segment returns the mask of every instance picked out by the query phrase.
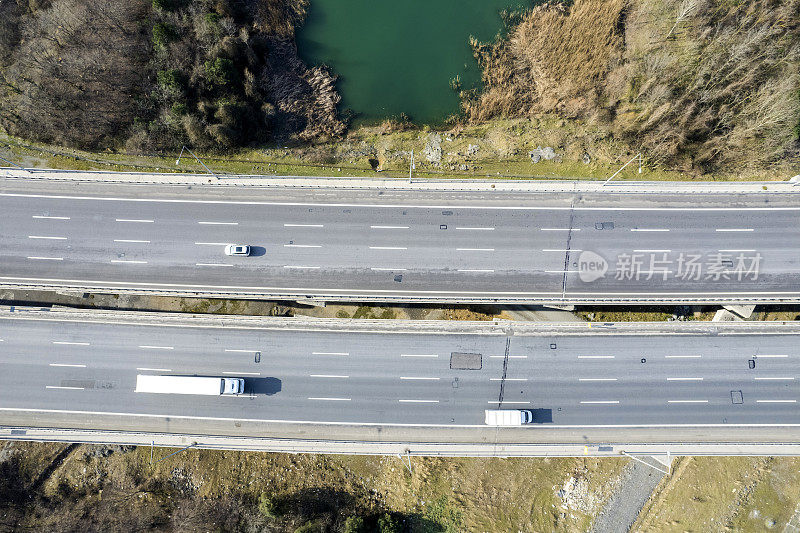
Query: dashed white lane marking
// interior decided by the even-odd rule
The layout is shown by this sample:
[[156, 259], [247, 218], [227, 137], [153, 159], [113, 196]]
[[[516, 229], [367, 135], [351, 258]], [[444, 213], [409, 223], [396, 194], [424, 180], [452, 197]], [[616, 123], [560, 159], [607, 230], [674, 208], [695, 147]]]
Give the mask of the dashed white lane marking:
[[119, 218], [115, 219], [116, 222], [135, 223], [154, 223], [154, 220], [148, 219], [120, 219]]
[[45, 386], [46, 389], [51, 389], [72, 390], [84, 390], [84, 387], [79, 387], [59, 386]]
[[53, 236], [45, 236], [29, 235], [28, 238], [31, 239], [52, 240], [67, 240], [67, 237]]
[[237, 222], [232, 222], [210, 221], [199, 221], [198, 224], [205, 225], [221, 225], [232, 226], [239, 225], [239, 223]]
[[[578, 273], [581, 271], [577, 270], [545, 270], [544, 273], [556, 273], [560, 274], [569, 273]], [[641, 272], [639, 273], [643, 273], [645, 272]]]
[[[509, 355], [508, 358], [511, 359], [526, 359], [529, 357], [526, 355]], [[492, 358], [496, 358], [503, 359], [507, 356], [501, 355], [491, 355], [488, 357]]]
[[457, 227], [454, 229], [459, 230], [465, 230], [484, 231], [492, 231], [496, 229], [493, 227]]
[[414, 399], [401, 399], [397, 402], [404, 403], [439, 403], [439, 400], [434, 400]]
[[370, 228], [373, 229], [409, 229], [409, 226], [398, 226], [378, 225], [371, 225]]
[[172, 372], [172, 369], [160, 368], [139, 367], [137, 367], [136, 370], [141, 371], [162, 372]]
[[540, 228], [540, 231], [580, 231], [580, 228]]
[[127, 243], [149, 243], [152, 241], [148, 240], [144, 240], [126, 239], [114, 239], [113, 243], [114, 242]]
[[581, 401], [578, 403], [583, 404], [617, 404], [621, 403], [617, 400], [597, 400], [595, 401]]
[[459, 269], [456, 271], [460, 272], [464, 272], [483, 273], [488, 273], [495, 272], [495, 270], [491, 269]]
[[617, 378], [578, 378], [579, 383], [580, 382], [596, 382], [613, 381], [617, 381]]
[[320, 248], [323, 246], [319, 245], [313, 245], [293, 244], [286, 244], [282, 245], [285, 247], [296, 248]]
[[213, 263], [196, 263], [195, 266], [199, 266], [218, 267], [230, 267], [234, 266], [233, 264]]
[[635, 232], [669, 232], [670, 230], [671, 229], [653, 228], [631, 228], [630, 231]]
[[440, 356], [437, 354], [402, 354], [399, 356], [404, 357], [413, 357], [432, 358], [437, 358]]
[[528, 378], [489, 378], [489, 381], [517, 381], [521, 382], [528, 381]]
[[221, 246], [225, 246], [229, 244], [230, 243], [214, 242], [196, 242], [193, 244], [198, 245], [206, 245]]
[[580, 355], [579, 354], [578, 359], [614, 359], [615, 357], [616, 356], [610, 355]]
[[376, 271], [405, 271], [408, 269], [404, 268], [390, 268], [376, 267], [372, 267], [371, 270]]
[[343, 356], [348, 356], [350, 352], [312, 352], [312, 355], [324, 355]]
[[52, 341], [53, 344], [60, 345], [75, 345], [84, 346], [88, 346], [91, 344], [88, 342], [83, 342], [61, 341]]
[[788, 355], [784, 354], [758, 354], [753, 356], [756, 358], [788, 358]]
[[752, 228], [718, 228], [714, 230], [717, 232], [752, 232], [755, 230]]
[[755, 377], [754, 380], [761, 380], [765, 381], [769, 380], [774, 381], [790, 381], [796, 379], [793, 377]]
[[637, 249], [632, 251], [635, 253], [671, 253], [672, 251], [673, 250], [665, 249]]
[[724, 253], [754, 253], [757, 251], [754, 249], [721, 249], [717, 252]]
[[407, 376], [401, 376], [400, 379], [403, 380], [425, 380], [436, 381], [441, 379], [438, 377], [429, 377]]
[[245, 376], [243, 375], [252, 376], [259, 376], [262, 374], [258, 372], [238, 372], [224, 371], [223, 374], [228, 375], [240, 375]]
[[370, 246], [369, 249], [378, 250], [407, 250], [407, 247], [399, 247], [379, 246]]
[[27, 259], [32, 260], [46, 260], [59, 261], [63, 261], [63, 257], [54, 257], [34, 256], [28, 256]]
[[174, 348], [173, 346], [169, 346], [149, 345], [139, 345], [138, 347], [142, 349], [156, 349], [169, 350], [173, 350]]
[[667, 400], [667, 403], [677, 403], [675, 404], [684, 403], [708, 403], [708, 400]]
[[458, 248], [455, 250], [460, 251], [474, 251], [491, 252], [496, 250], [493, 248]]
[[[504, 405], [509, 404], [529, 404], [532, 402], [528, 401], [507, 401], [505, 400], [502, 402]], [[497, 403], [497, 400], [490, 400], [486, 402], [489, 404]]]
[[770, 400], [756, 400], [756, 403], [795, 403], [798, 401], [794, 399], [772, 399]]
[[306, 269], [308, 270], [319, 269], [322, 267], [318, 266], [314, 266], [294, 265], [284, 265], [283, 268], [290, 269]]
[[323, 401], [351, 401], [351, 399], [349, 398], [326, 397], [309, 397], [306, 399], [310, 400]]
[[669, 377], [665, 379], [668, 381], [703, 381], [704, 378], [700, 377]]
[[236, 349], [226, 349], [223, 351], [227, 352], [244, 353], [254, 353], [259, 350]]
[[666, 355], [663, 357], [668, 358], [700, 358], [703, 356], [699, 355]]
[[37, 219], [62, 220], [70, 220], [70, 217], [56, 216], [55, 216], [34, 215], [33, 214], [32, 218]]
[[583, 250], [577, 249], [542, 249], [542, 252], [557, 252], [561, 253], [568, 252], [580, 252]]
[[113, 263], [132, 264], [147, 264], [147, 261], [135, 260], [112, 260], [109, 262]]
[[325, 226], [322, 224], [294, 224], [286, 223], [282, 225], [285, 227], [304, 227], [321, 228]]
[[86, 364], [77, 364], [57, 363], [50, 363], [49, 366], [54, 367], [67, 367], [82, 368], [86, 368]]
[[339, 375], [319, 374], [310, 374], [309, 377], [318, 378], [323, 378], [342, 379], [348, 379], [350, 375]]

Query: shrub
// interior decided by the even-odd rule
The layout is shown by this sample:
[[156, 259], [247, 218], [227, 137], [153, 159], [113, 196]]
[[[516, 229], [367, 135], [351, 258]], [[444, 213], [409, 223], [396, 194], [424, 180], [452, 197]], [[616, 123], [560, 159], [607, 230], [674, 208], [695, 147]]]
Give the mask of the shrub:
[[181, 73], [173, 68], [168, 70], [162, 70], [157, 72], [156, 76], [159, 87], [166, 93], [170, 95], [182, 95], [185, 89], [183, 77]]
[[152, 0], [152, 5], [155, 10], [168, 11], [173, 11], [176, 7], [174, 0]]
[[258, 509], [260, 514], [268, 518], [275, 518], [279, 515], [277, 502], [266, 493], [261, 493], [259, 498]]
[[401, 525], [398, 520], [388, 513], [384, 513], [378, 518], [377, 525], [377, 529], [379, 533], [402, 533], [402, 529]]
[[365, 526], [364, 519], [359, 516], [352, 516], [347, 518], [344, 524], [343, 529], [343, 533], [363, 533], [365, 530]]
[[232, 61], [225, 58], [218, 57], [211, 61], [207, 61], [203, 64], [207, 80], [213, 85], [221, 88], [232, 84], [236, 77], [236, 73], [234, 65]]
[[179, 35], [177, 29], [171, 24], [159, 22], [154, 25], [152, 29], [152, 41], [155, 48], [164, 48], [171, 42], [178, 39]]

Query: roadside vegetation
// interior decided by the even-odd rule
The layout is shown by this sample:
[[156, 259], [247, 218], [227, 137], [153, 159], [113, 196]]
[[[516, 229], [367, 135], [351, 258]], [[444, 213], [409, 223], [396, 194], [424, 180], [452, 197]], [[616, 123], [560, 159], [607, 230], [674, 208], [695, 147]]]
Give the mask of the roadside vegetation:
[[233, 531], [305, 533], [459, 533], [463, 531], [585, 531], [600, 509], [627, 461], [623, 459], [461, 459], [412, 458], [410, 470], [400, 459], [392, 457], [300, 455], [188, 450], [167, 458], [175, 450], [155, 448], [151, 464], [149, 447], [98, 446], [3, 442], [0, 446], [0, 529], [54, 531]]
[[637, 151], [642, 150], [654, 164], [664, 163], [699, 172], [743, 166], [753, 169], [797, 163], [800, 116], [800, 82], [798, 70], [800, 54], [800, 2], [794, 0], [576, 0], [568, 6], [559, 2], [535, 7], [510, 28], [508, 36], [493, 43], [472, 43], [483, 69], [484, 91], [465, 101], [466, 116], [473, 122], [482, 122], [492, 117], [535, 117], [542, 113], [556, 113], [567, 119], [581, 119], [599, 125]]

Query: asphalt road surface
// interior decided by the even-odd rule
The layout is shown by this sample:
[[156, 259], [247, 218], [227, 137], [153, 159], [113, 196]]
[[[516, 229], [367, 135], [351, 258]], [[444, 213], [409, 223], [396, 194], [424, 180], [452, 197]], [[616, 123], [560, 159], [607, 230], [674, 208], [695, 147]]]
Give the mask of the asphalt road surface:
[[[0, 190], [0, 283], [9, 286], [128, 290], [293, 299], [400, 301], [601, 303], [800, 302], [800, 208], [792, 196], [774, 200], [740, 194], [652, 195], [592, 194], [394, 192], [298, 189], [234, 191], [207, 188], [39, 183], [5, 179]], [[255, 253], [250, 257], [228, 257], [223, 250], [230, 243], [251, 244]]]
[[[26, 413], [32, 426], [40, 415], [60, 415], [64, 428], [106, 413], [128, 422], [139, 415], [195, 421], [200, 431], [206, 421], [270, 421], [328, 424], [482, 427], [484, 409], [534, 409], [536, 420], [530, 427], [669, 426], [799, 425], [797, 360], [800, 356], [796, 335], [784, 332], [776, 335], [712, 332], [697, 334], [639, 335], [624, 327], [617, 332], [554, 335], [446, 333], [425, 334], [354, 331], [343, 320], [337, 330], [192, 327], [12, 319], [0, 317], [0, 418]], [[214, 397], [134, 393], [136, 374], [224, 376], [245, 378], [246, 395]], [[452, 352], [480, 354], [480, 369], [469, 370], [451, 368]]]

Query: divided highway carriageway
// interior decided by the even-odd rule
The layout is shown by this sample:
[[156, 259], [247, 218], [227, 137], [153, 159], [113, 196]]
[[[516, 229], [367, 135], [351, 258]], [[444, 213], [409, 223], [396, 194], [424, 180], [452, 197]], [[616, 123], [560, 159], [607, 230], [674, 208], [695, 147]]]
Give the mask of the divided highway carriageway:
[[[478, 323], [198, 317], [171, 315], [4, 309], [0, 313], [0, 422], [4, 425], [83, 427], [114, 429], [174, 431], [180, 421], [185, 431], [208, 435], [215, 423], [241, 434], [240, 423], [304, 424], [310, 426], [412, 426], [483, 428], [484, 409], [533, 409], [536, 417], [527, 434], [534, 439], [536, 428], [651, 427], [800, 427], [797, 324], [582, 324]], [[245, 395], [211, 397], [134, 393], [137, 374], [244, 377]], [[463, 356], [453, 354], [474, 354], [465, 366]]]
[[[795, 194], [723, 193], [637, 194], [611, 191], [574, 193], [364, 190], [133, 185], [0, 179], [0, 285], [11, 287], [104, 290], [331, 301], [557, 303], [800, 303], [800, 205]], [[251, 245], [251, 257], [225, 256], [224, 246], [233, 243]]]

